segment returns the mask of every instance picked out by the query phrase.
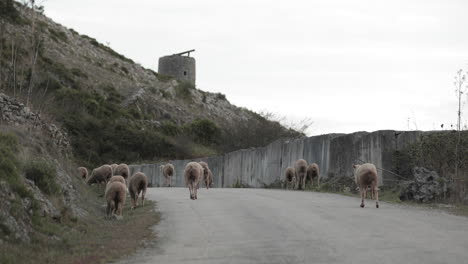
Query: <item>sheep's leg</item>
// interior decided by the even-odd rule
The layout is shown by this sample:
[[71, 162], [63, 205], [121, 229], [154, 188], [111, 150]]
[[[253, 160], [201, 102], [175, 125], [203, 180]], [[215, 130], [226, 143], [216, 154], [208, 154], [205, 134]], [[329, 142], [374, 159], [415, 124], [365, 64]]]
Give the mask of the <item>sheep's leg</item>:
[[197, 183], [197, 188], [194, 189], [194, 199], [196, 200], [197, 199], [197, 195], [198, 185]]
[[136, 206], [136, 194], [135, 193], [131, 193], [132, 205], [132, 209], [131, 207], [132, 211]]
[[170, 188], [172, 184], [171, 185], [172, 177], [168, 177], [169, 185]]
[[188, 187], [189, 189], [190, 195], [190, 199], [194, 200], [193, 199], [192, 190], [192, 183], [190, 183]]
[[366, 188], [362, 188], [360, 187], [361, 203], [360, 207], [363, 208], [364, 208], [365, 204], [364, 206], [364, 201], [366, 194]]
[[143, 190], [141, 198], [142, 202], [142, 206], [144, 206], [145, 198], [146, 190]]
[[112, 206], [110, 202], [108, 202], [107, 205], [106, 212], [106, 216], [109, 218], [111, 215]]
[[378, 188], [377, 184], [374, 184], [372, 189], [375, 195], [376, 203], [376, 208], [379, 208], [379, 204], [378, 193]]
[[123, 218], [122, 217], [123, 204], [121, 200], [118, 204], [117, 211], [117, 218], [119, 219]]

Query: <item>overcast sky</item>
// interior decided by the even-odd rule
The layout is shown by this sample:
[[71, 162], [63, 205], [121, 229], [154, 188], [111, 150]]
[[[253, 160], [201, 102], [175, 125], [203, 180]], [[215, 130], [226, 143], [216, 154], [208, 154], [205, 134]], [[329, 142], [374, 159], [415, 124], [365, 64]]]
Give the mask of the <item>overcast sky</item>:
[[386, 1], [370, 0], [354, 1], [346, 0], [300, 1], [242, 0], [230, 1], [208, 0], [172, 0], [168, 1], [144, 0], [134, 1], [112, 0], [45, 0], [44, 5], [46, 14], [58, 23], [94, 38], [148, 68], [156, 70], [159, 57], [191, 49], [196, 49], [197, 87], [203, 90], [224, 93], [231, 103], [257, 111], [265, 110], [287, 117], [292, 123], [308, 117], [315, 122], [308, 131], [309, 135], [340, 132], [371, 131], [385, 129], [408, 130], [430, 130], [440, 128], [440, 123], [456, 124], [457, 103], [452, 79], [459, 68], [468, 69], [468, 1], [393, 0]]

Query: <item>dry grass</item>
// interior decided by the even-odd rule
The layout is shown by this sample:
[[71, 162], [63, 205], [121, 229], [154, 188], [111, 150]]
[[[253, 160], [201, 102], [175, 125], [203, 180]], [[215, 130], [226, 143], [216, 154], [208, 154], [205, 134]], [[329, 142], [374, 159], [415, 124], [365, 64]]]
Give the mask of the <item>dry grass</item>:
[[0, 263], [6, 264], [13, 263], [71, 263], [75, 264], [84, 263], [106, 263], [133, 253], [142, 246], [143, 242], [155, 239], [151, 227], [158, 223], [160, 216], [155, 210], [155, 202], [147, 201], [144, 207], [137, 207], [134, 211], [130, 210], [130, 198], [127, 198], [123, 213], [123, 220], [106, 220], [104, 202], [101, 197], [102, 204], [96, 209], [97, 215], [81, 219], [70, 217], [64, 217], [60, 223], [50, 219], [39, 217], [35, 217], [33, 221], [37, 229], [30, 244], [12, 243], [2, 243], [0, 247]]

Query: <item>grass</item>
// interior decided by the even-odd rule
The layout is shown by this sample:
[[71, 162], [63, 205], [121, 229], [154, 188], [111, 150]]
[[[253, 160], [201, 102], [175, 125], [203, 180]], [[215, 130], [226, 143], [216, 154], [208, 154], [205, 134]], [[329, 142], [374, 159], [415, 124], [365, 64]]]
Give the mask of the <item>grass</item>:
[[[60, 223], [51, 219], [38, 216], [33, 218], [36, 231], [32, 237], [33, 241], [29, 244], [11, 243], [3, 243], [0, 249], [0, 263], [6, 264], [13, 263], [107, 263], [133, 253], [140, 247], [143, 241], [153, 240], [155, 236], [149, 229], [159, 222], [160, 216], [154, 209], [155, 201], [146, 201], [145, 206], [130, 210], [131, 199], [127, 197], [122, 220], [105, 220], [105, 207], [98, 208], [99, 215], [85, 218], [63, 217]], [[105, 202], [101, 197], [102, 206]], [[61, 214], [66, 215], [63, 209]]]
[[26, 177], [34, 182], [43, 193], [50, 195], [54, 195], [59, 193], [60, 189], [56, 182], [57, 173], [54, 166], [48, 162], [41, 160], [28, 161], [24, 168]]

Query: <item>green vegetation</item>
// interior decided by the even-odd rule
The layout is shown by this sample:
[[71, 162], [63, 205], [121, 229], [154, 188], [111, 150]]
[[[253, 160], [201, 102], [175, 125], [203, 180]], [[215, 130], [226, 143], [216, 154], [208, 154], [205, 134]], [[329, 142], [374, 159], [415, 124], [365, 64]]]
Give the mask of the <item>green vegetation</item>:
[[227, 101], [226, 96], [225, 95], [221, 93], [217, 93], [216, 96], [216, 97], [218, 100], [222, 100]]
[[[108, 263], [135, 252], [141, 245], [141, 241], [154, 239], [154, 235], [149, 229], [159, 222], [160, 217], [158, 213], [154, 211], [154, 202], [148, 200], [143, 207], [139, 207], [132, 212], [129, 197], [123, 209], [123, 220], [118, 221], [104, 219], [104, 210], [99, 210], [100, 216], [92, 216], [84, 218], [78, 218], [71, 216], [67, 208], [62, 209], [60, 221], [55, 221], [49, 218], [36, 215], [32, 218], [35, 231], [32, 237], [32, 242], [28, 244], [16, 243], [3, 243], [0, 249], [0, 263], [8, 264], [15, 263]], [[116, 230], [125, 230], [125, 232], [116, 232]]]
[[58, 31], [51, 28], [48, 28], [49, 34], [50, 32], [50, 36], [55, 42], [59, 42], [61, 41], [66, 43], [68, 42], [68, 38], [65, 32], [60, 30], [58, 30]]
[[28, 191], [24, 185], [20, 176], [20, 172], [21, 164], [16, 155], [19, 149], [17, 137], [11, 134], [0, 132], [0, 180], [4, 180], [10, 185], [12, 189], [22, 197], [27, 197], [31, 198], [32, 194]]
[[194, 85], [188, 82], [182, 82], [178, 84], [175, 89], [177, 97], [185, 101], [190, 102], [192, 101], [192, 94], [191, 90], [193, 90], [195, 89]]
[[196, 143], [210, 145], [218, 143], [221, 135], [221, 131], [219, 127], [215, 123], [210, 120], [206, 119], [197, 119], [191, 123], [187, 124], [184, 128], [188, 135], [190, 135]]
[[0, 19], [10, 21], [16, 23], [20, 22], [21, 18], [20, 19], [19, 13], [15, 7], [15, 5], [14, 0], [0, 0]]
[[82, 35], [80, 36], [89, 40], [90, 44], [105, 51], [109, 54], [124, 61], [134, 64], [134, 61], [128, 58], [123, 55], [118, 53], [109, 47], [102, 44], [97, 41], [97, 40], [86, 35]]
[[[402, 150], [395, 152], [395, 157], [396, 171], [403, 176], [411, 176], [409, 168], [416, 166], [421, 166], [435, 171], [440, 175], [444, 177], [450, 177], [454, 175], [456, 162], [456, 153], [457, 131], [449, 131], [447, 132], [432, 132], [422, 135], [419, 141]], [[458, 162], [459, 170], [467, 176], [468, 168], [468, 131], [462, 131], [459, 149], [460, 153]]]
[[57, 174], [54, 166], [48, 162], [43, 160], [35, 160], [27, 162], [24, 169], [26, 178], [32, 180], [39, 189], [46, 194], [50, 195], [54, 195], [59, 193], [60, 189], [56, 182], [56, 176]]

